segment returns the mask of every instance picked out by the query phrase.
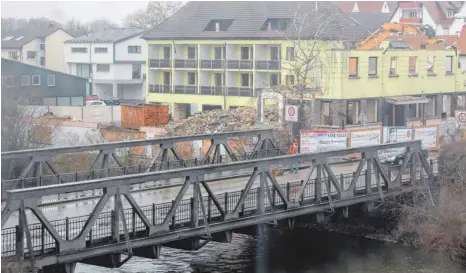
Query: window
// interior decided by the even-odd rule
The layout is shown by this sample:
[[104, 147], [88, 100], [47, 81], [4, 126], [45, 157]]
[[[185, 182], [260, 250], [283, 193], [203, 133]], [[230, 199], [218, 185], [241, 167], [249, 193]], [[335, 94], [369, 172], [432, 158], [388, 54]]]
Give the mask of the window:
[[110, 65], [108, 64], [97, 64], [96, 67], [97, 72], [109, 72], [110, 70]]
[[447, 17], [449, 18], [453, 18], [454, 16], [454, 10], [449, 10], [451, 9], [447, 10]]
[[241, 47], [241, 59], [244, 60], [249, 60], [249, 54], [250, 48], [248, 47]]
[[416, 70], [417, 62], [417, 57], [415, 56], [410, 56], [409, 59], [409, 75], [412, 76], [418, 75], [417, 74]]
[[36, 51], [27, 51], [27, 58], [30, 59], [35, 59], [36, 55]]
[[32, 75], [32, 85], [35, 86], [39, 86], [40, 84], [40, 75]]
[[30, 75], [22, 75], [21, 78], [22, 86], [29, 86], [30, 84]]
[[279, 83], [279, 79], [278, 74], [270, 74], [270, 86], [277, 86]]
[[41, 43], [45, 43], [46, 42], [46, 38], [44, 37], [41, 38]]
[[10, 40], [14, 37], [12, 36], [8, 36], [6, 37], [2, 40], [6, 41]]
[[47, 85], [50, 87], [55, 86], [55, 75], [48, 75], [47, 78]]
[[241, 74], [241, 86], [245, 87], [249, 87], [249, 74]]
[[76, 76], [87, 78], [90, 78], [91, 74], [90, 64], [76, 64]]
[[283, 18], [268, 18], [263, 25], [260, 30], [263, 31], [284, 31], [287, 29], [289, 21], [289, 19]]
[[188, 59], [196, 59], [196, 48], [194, 47], [188, 47], [187, 54], [188, 55]]
[[95, 49], [94, 47], [94, 52], [97, 53], [108, 53], [108, 48], [106, 47], [96, 47]]
[[219, 87], [222, 86], [222, 74], [220, 73], [215, 73], [215, 86]]
[[356, 57], [350, 57], [349, 64], [349, 77], [357, 77], [358, 75], [358, 58]]
[[368, 75], [371, 76], [377, 76], [377, 57], [369, 57], [369, 66]]
[[164, 72], [164, 84], [166, 85], [170, 85], [171, 83], [171, 73], [169, 72]]
[[14, 77], [12, 76], [6, 76], [6, 87], [13, 87], [14, 85]]
[[45, 57], [40, 57], [40, 65], [45, 67], [45, 63], [46, 65], [45, 61]]
[[295, 51], [294, 47], [287, 47], [286, 50], [286, 60], [289, 61], [294, 61], [295, 55]]
[[214, 19], [210, 21], [205, 28], [204, 31], [216, 31], [214, 32], [226, 31], [233, 21], [233, 19]]
[[128, 46], [128, 53], [135, 54], [141, 54], [141, 46]]
[[72, 47], [71, 50], [72, 53], [87, 53], [87, 48], [85, 47]]
[[141, 65], [139, 64], [133, 64], [132, 67], [132, 79], [141, 79]]
[[188, 72], [188, 84], [191, 85], [195, 85], [196, 83], [196, 73], [192, 72]]
[[390, 66], [389, 75], [396, 76], [397, 74], [397, 57], [391, 57], [390, 62]]
[[21, 36], [15, 39], [18, 41], [24, 38], [24, 36]]
[[279, 51], [278, 47], [270, 47], [270, 60], [279, 60]]
[[214, 59], [218, 60], [222, 59], [222, 47], [215, 47], [214, 50]]
[[287, 86], [293, 86], [294, 84], [294, 75], [286, 75], [286, 82]]
[[45, 44], [40, 44], [40, 50], [45, 50]]
[[171, 48], [169, 47], [164, 47], [163, 49], [164, 59], [170, 59], [171, 57]]
[[8, 54], [9, 54], [9, 58], [15, 60], [17, 60], [18, 56], [16, 51], [9, 51]]
[[452, 74], [452, 72], [453, 56], [447, 56], [446, 59], [446, 74]]
[[435, 56], [428, 56], [427, 59], [427, 73], [432, 75], [433, 73], [434, 75], [435, 65]]

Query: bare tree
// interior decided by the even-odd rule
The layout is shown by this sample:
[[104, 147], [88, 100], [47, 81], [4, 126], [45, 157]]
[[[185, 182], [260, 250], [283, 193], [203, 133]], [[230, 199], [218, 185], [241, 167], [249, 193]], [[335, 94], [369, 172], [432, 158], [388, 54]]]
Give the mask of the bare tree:
[[130, 27], [137, 27], [145, 29], [149, 29], [154, 27], [170, 16], [175, 12], [182, 6], [182, 2], [172, 1], [150, 1], [146, 8], [137, 11], [127, 16], [124, 21], [125, 26]]

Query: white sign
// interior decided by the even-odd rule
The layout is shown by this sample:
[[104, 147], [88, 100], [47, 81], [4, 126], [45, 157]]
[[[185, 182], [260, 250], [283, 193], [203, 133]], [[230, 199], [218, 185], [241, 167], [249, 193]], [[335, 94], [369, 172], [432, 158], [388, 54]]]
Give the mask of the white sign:
[[423, 149], [435, 149], [437, 146], [437, 142], [438, 138], [437, 135], [438, 131], [437, 130], [437, 126], [422, 126], [420, 127], [415, 127], [414, 132], [414, 139], [417, 140], [421, 140], [422, 144]]
[[[409, 127], [383, 127], [383, 144], [390, 143], [401, 142], [405, 141], [409, 141], [413, 139], [413, 128]], [[385, 160], [390, 156], [394, 156], [405, 152], [405, 148], [394, 148], [392, 149], [381, 150], [378, 152], [380, 159]]]
[[300, 135], [301, 133], [300, 143], [301, 153], [319, 152], [343, 149], [347, 148], [347, 137], [348, 135], [346, 130], [301, 130]]
[[286, 105], [285, 121], [289, 121], [296, 122], [298, 121], [298, 107], [294, 105]]
[[459, 130], [460, 129], [466, 128], [466, 111], [460, 110], [456, 110], [455, 113], [455, 118], [456, 126]]
[[380, 145], [382, 142], [382, 132], [381, 128], [379, 129], [373, 128], [375, 129], [361, 129], [351, 130], [349, 133], [349, 147], [359, 147], [373, 145]]

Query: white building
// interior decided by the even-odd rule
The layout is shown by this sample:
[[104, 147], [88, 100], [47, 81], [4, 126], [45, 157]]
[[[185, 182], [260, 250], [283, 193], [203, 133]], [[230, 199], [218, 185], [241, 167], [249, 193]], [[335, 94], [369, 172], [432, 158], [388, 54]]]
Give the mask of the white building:
[[65, 42], [65, 60], [68, 65], [68, 73], [79, 76], [88, 78], [92, 84], [90, 93], [98, 96], [102, 98], [117, 97], [124, 100], [145, 100], [145, 78], [147, 52], [145, 40], [140, 38], [144, 32], [140, 29], [128, 28], [119, 28], [117, 29], [110, 29], [69, 40]]

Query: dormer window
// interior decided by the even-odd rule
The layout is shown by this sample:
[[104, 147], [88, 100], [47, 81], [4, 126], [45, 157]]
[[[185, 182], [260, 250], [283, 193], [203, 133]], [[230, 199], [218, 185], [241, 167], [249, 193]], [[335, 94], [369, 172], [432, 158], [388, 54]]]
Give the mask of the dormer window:
[[449, 9], [448, 11], [447, 9], [447, 17], [449, 18], [453, 18], [454, 16], [454, 10]]
[[265, 22], [261, 28], [262, 31], [284, 31], [287, 29], [289, 21], [289, 19], [283, 18], [268, 18]]
[[8, 36], [6, 37], [2, 40], [6, 41], [10, 40], [14, 37], [12, 36]]
[[25, 37], [23, 36], [21, 36], [15, 39], [18, 41], [20, 40]]
[[209, 22], [205, 28], [204, 31], [212, 31], [216, 32], [227, 31], [227, 30], [233, 21], [233, 19], [214, 19]]

